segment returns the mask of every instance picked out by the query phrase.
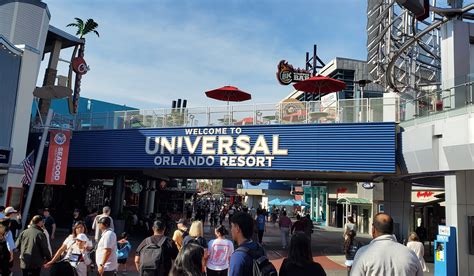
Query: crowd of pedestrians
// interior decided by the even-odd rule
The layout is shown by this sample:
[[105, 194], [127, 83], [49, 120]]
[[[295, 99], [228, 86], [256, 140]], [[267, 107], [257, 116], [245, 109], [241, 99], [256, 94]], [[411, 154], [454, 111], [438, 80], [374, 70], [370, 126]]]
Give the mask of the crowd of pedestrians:
[[[157, 219], [151, 224], [152, 235], [144, 239], [134, 251], [134, 260], [137, 271], [142, 275], [169, 275], [176, 276], [187, 275], [229, 276], [263, 275], [326, 275], [322, 266], [314, 261], [311, 249], [312, 222], [308, 216], [297, 215], [294, 223], [287, 215], [286, 211], [272, 211], [270, 221], [277, 222], [280, 230], [282, 246], [288, 253], [278, 272], [267, 257], [263, 242], [269, 214], [263, 209], [232, 205], [220, 205], [215, 202], [201, 201], [194, 205], [190, 221], [188, 212], [173, 225], [174, 233], [165, 220]], [[93, 270], [99, 275], [127, 274], [127, 261], [132, 253], [132, 245], [125, 231], [118, 240], [109, 207], [105, 206], [100, 214], [89, 216], [89, 223], [83, 221], [79, 210], [74, 210], [73, 216], [72, 233], [68, 235], [56, 252], [51, 252], [50, 239], [56, 239], [56, 223], [49, 210], [44, 208], [42, 215], [34, 216], [25, 230], [21, 231], [18, 213], [13, 207], [4, 208], [0, 215], [0, 275], [10, 275], [15, 255], [15, 250], [19, 251], [19, 261], [23, 276], [39, 276], [42, 269], [49, 269], [51, 276], [60, 275], [70, 275], [85, 276]], [[398, 242], [393, 234], [393, 220], [388, 214], [380, 213], [374, 217], [372, 232], [373, 240], [365, 247], [357, 237], [357, 226], [353, 219], [349, 218], [344, 228], [343, 250], [345, 255], [348, 275], [422, 275], [427, 269], [423, 258], [424, 247], [416, 233], [411, 233], [406, 246]], [[208, 242], [204, 236], [204, 224], [208, 221], [215, 237]], [[93, 239], [89, 238], [88, 223], [93, 230]], [[227, 217], [229, 221], [230, 230], [223, 224]]]

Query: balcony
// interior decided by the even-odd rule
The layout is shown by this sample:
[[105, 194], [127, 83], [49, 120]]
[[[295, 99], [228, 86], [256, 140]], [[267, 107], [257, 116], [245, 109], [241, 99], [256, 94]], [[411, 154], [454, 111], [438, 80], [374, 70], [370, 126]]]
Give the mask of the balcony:
[[136, 128], [159, 128], [182, 127], [227, 126], [258, 125], [285, 124], [320, 124], [381, 122], [389, 120], [399, 122], [399, 98], [393, 98], [372, 98], [340, 100], [328, 103], [323, 101], [300, 102], [296, 100], [292, 101], [269, 104], [237, 105], [170, 109], [137, 110], [80, 114], [73, 116], [66, 116], [55, 114], [53, 121], [55, 126], [63, 128], [70, 128], [76, 130], [125, 129]]
[[417, 92], [422, 95], [414, 99], [400, 99], [400, 119], [404, 127], [421, 123], [438, 120], [461, 115], [474, 113], [474, 74], [465, 76], [444, 81], [443, 86], [448, 88], [441, 88], [439, 85], [424, 87]]

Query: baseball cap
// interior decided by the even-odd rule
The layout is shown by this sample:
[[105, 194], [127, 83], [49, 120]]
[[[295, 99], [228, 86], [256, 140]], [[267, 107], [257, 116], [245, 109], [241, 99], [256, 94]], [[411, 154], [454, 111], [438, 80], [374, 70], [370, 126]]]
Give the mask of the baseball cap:
[[182, 225], [187, 226], [187, 222], [186, 219], [182, 218], [180, 219], [177, 221], [176, 220], [176, 224], [184, 224]]
[[4, 211], [5, 215], [7, 215], [13, 213], [17, 213], [19, 212], [12, 207], [11, 206], [7, 207]]
[[89, 241], [88, 237], [83, 233], [81, 233], [77, 235], [75, 239], [78, 240], [86, 242]]

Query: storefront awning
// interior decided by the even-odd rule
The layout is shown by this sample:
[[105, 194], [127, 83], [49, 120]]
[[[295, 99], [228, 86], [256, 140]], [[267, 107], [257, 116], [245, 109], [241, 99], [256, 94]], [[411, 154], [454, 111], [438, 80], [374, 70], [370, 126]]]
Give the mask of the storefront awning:
[[342, 204], [359, 205], [369, 205], [373, 204], [368, 200], [363, 198], [340, 198], [337, 200], [337, 204]]

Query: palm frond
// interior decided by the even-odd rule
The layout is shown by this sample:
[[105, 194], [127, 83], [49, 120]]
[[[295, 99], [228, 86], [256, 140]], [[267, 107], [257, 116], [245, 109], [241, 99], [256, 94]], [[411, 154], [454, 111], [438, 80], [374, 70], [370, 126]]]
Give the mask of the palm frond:
[[76, 27], [77, 29], [76, 35], [81, 35], [82, 38], [83, 29], [84, 27], [84, 23], [82, 19], [75, 17], [76, 23], [71, 23], [66, 26], [69, 27]]
[[94, 32], [99, 38], [100, 36], [99, 34], [98, 31], [95, 30], [91, 31]]
[[85, 24], [84, 27], [83, 33], [84, 35], [95, 30], [98, 26], [98, 22], [97, 24], [93, 19], [88, 19]]
[[84, 25], [84, 23], [82, 19], [76, 17], [75, 19], [78, 25], [83, 27]]

